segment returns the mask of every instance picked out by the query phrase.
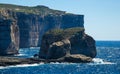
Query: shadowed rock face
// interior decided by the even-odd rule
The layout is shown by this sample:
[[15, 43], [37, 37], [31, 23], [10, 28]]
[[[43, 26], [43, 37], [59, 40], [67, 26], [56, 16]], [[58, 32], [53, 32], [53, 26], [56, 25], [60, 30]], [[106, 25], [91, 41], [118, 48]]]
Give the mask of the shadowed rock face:
[[[77, 28], [70, 28], [62, 30], [63, 29], [57, 29], [51, 30], [45, 33], [42, 39], [41, 50], [40, 48], [39, 56], [40, 58], [49, 59], [56, 59], [64, 57], [68, 56], [66, 57], [69, 59], [77, 59], [77, 57], [74, 57], [77, 56], [79, 53], [79, 60], [80, 60], [84, 58], [85, 60], [85, 57], [87, 61], [87, 58], [86, 57], [93, 58], [96, 56], [96, 52], [95, 41], [93, 38], [88, 35], [84, 33], [84, 28], [79, 28], [79, 27]], [[82, 55], [86, 56], [84, 57], [80, 55]], [[74, 56], [72, 56], [73, 54]]]
[[[72, 50], [70, 51], [71, 54], [82, 54], [94, 58], [96, 56], [97, 53], [96, 53], [97, 51], [96, 51], [95, 40], [90, 36], [89, 35], [85, 34], [81, 37], [81, 35], [80, 34], [76, 35], [69, 40], [71, 41], [71, 48]], [[81, 37], [81, 38], [80, 37]]]
[[8, 20], [4, 20], [0, 19], [0, 55], [6, 55], [17, 54], [18, 53], [19, 45], [19, 29], [15, 21]]
[[[47, 53], [47, 57], [45, 58], [50, 59], [56, 59], [66, 56], [64, 55], [69, 55], [70, 53], [71, 46], [70, 41], [66, 39], [66, 40], [59, 41], [57, 42], [53, 42], [50, 46], [49, 51]], [[43, 58], [45, 56], [44, 54]]]

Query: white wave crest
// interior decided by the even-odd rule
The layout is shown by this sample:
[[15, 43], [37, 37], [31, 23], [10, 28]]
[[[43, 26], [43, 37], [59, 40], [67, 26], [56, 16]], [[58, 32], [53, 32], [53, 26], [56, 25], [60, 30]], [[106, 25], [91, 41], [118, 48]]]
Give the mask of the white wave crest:
[[17, 55], [13, 55], [16, 56], [25, 56], [27, 54], [15, 54]]
[[[17, 67], [25, 67], [38, 66], [45, 64], [45, 63], [42, 62], [38, 64], [23, 64], [19, 65], [7, 66], [3, 67], [5, 66], [0, 66], [0, 69], [7, 69]], [[105, 61], [102, 59], [98, 58], [94, 58], [92, 61], [92, 63], [86, 63], [89, 65], [95, 65], [108, 64], [117, 64], [115, 63]], [[54, 62], [49, 63], [52, 64], [61, 64], [66, 65], [75, 64], [79, 64], [77, 63], [71, 63], [63, 62], [65, 63]]]
[[92, 64], [91, 62], [90, 65], [94, 65], [107, 64], [117, 64], [115, 63], [110, 62], [106, 61], [102, 60], [104, 59], [97, 58], [93, 58], [92, 60]]
[[36, 64], [25, 64], [17, 65], [7, 66], [3, 67], [5, 66], [0, 66], [0, 69], [7, 69], [17, 67], [26, 67], [37, 66], [45, 64], [41, 62], [42, 63]]

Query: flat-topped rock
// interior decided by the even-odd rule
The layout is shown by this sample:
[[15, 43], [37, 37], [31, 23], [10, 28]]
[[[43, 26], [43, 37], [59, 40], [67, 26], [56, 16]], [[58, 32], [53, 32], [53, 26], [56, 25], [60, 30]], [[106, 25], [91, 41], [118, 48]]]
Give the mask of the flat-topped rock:
[[92, 58], [84, 56], [78, 55], [72, 55], [64, 57], [57, 59], [47, 59], [33, 58], [22, 58], [10, 57], [6, 57], [0, 56], [0, 66], [7, 66], [14, 65], [27, 64], [33, 64], [46, 63], [44, 64], [48, 63], [53, 62], [65, 63], [63, 62], [72, 63], [85, 63], [90, 62]]
[[78, 54], [73, 54], [75, 55], [71, 55], [65, 56], [65, 61], [75, 63], [85, 63], [93, 61], [92, 60], [92, 58], [90, 57], [88, 57], [84, 55]]

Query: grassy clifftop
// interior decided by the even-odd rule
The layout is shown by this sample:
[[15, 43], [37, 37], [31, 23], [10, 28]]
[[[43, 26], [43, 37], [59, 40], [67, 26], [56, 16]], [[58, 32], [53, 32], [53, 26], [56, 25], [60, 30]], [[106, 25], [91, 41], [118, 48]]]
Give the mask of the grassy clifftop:
[[21, 12], [28, 13], [41, 15], [52, 14], [64, 14], [65, 12], [64, 11], [54, 10], [49, 8], [45, 6], [40, 5], [32, 7], [24, 6], [15, 5], [9, 4], [0, 4], [0, 11], [5, 10], [11, 10], [17, 12]]
[[57, 37], [58, 36], [64, 38], [69, 38], [74, 35], [80, 32], [84, 32], [84, 28], [82, 27], [73, 27], [75, 28], [62, 29], [53, 29], [45, 33], [45, 36], [51, 35]]

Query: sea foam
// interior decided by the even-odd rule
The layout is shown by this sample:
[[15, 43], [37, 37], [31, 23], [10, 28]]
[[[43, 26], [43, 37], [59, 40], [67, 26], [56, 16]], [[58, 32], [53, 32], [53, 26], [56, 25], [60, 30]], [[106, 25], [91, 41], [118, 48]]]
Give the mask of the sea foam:
[[[106, 61], [102, 60], [104, 59], [98, 58], [94, 58], [91, 63], [86, 63], [89, 65], [96, 65], [109, 64], [117, 64], [115, 63], [110, 62]], [[5, 66], [0, 66], [0, 69], [5, 69], [17, 67], [25, 67], [38, 66], [45, 64], [46, 63], [41, 62], [43, 63], [35, 64], [23, 64], [19, 65], [7, 66], [3, 67]], [[48, 64], [59, 64], [66, 65], [75, 64], [79, 64], [77, 63], [68, 63], [66, 62], [62, 63], [56, 62], [52, 62]]]
[[98, 58], [93, 58], [92, 61], [93, 62], [89, 64], [91, 65], [95, 65], [108, 64], [117, 64], [115, 63], [110, 62], [106, 61], [102, 60], [104, 59]]
[[0, 69], [5, 69], [17, 67], [26, 67], [39, 66], [44, 64], [45, 63], [41, 63], [37, 64], [24, 64], [18, 65], [6, 66], [0, 66]]

